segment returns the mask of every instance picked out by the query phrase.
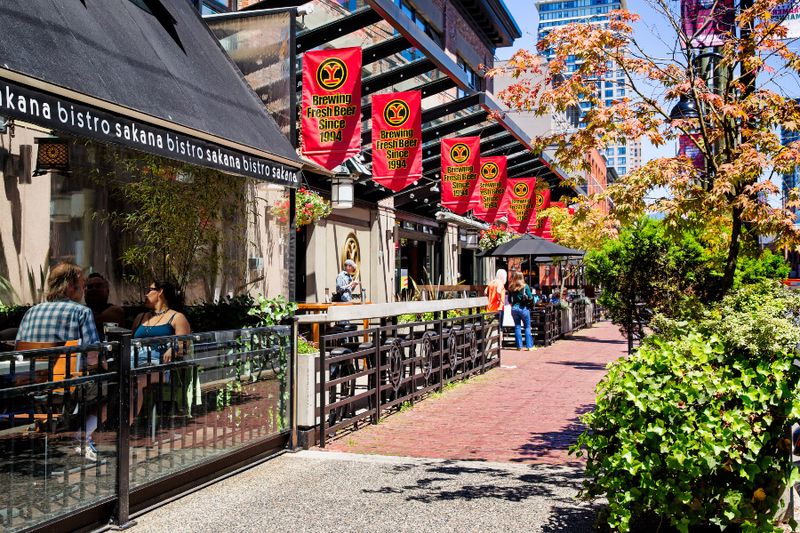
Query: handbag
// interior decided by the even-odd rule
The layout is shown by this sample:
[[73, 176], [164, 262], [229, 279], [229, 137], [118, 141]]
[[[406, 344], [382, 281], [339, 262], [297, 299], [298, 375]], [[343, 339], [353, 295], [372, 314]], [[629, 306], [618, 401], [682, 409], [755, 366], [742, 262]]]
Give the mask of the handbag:
[[514, 327], [514, 323], [513, 318], [511, 313], [512, 311], [512, 304], [505, 304], [503, 310], [502, 327]]

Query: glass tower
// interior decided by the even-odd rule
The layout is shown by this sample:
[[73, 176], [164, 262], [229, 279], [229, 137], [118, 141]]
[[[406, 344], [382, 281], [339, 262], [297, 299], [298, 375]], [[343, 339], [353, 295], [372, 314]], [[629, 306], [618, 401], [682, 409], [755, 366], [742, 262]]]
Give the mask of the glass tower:
[[[538, 34], [540, 38], [545, 35], [553, 28], [576, 22], [580, 23], [603, 24], [608, 23], [608, 14], [613, 10], [626, 9], [628, 0], [537, 0], [535, 4], [539, 14]], [[615, 169], [618, 175], [622, 176], [641, 166], [641, 144], [638, 140], [622, 144], [609, 145], [606, 150], [607, 166]], [[613, 101], [626, 95], [623, 71], [609, 64], [609, 75], [598, 87], [599, 95], [606, 105], [611, 105]], [[583, 124], [580, 119], [589, 108], [591, 104], [587, 101], [581, 103], [580, 116], [574, 117], [573, 126], [580, 128]], [[578, 65], [575, 58], [570, 57], [567, 62], [567, 72], [574, 72]]]

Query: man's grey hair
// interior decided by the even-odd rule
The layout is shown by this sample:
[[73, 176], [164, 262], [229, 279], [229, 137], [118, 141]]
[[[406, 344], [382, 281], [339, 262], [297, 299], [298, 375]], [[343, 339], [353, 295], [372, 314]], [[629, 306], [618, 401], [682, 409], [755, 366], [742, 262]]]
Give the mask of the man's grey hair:
[[73, 263], [63, 262], [52, 268], [48, 276], [46, 284], [46, 300], [49, 301], [63, 300], [68, 298], [67, 291], [78, 284], [83, 275], [82, 268]]

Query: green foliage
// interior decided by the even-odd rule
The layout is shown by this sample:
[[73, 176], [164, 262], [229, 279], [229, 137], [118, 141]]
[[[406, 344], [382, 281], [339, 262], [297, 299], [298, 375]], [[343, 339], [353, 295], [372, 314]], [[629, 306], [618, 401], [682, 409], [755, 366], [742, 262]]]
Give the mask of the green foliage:
[[256, 327], [259, 323], [258, 317], [250, 313], [256, 302], [248, 295], [241, 295], [231, 298], [227, 297], [215, 302], [205, 302], [186, 307], [184, 311], [193, 331], [197, 332], [225, 330], [252, 327]]
[[298, 354], [302, 355], [319, 354], [319, 348], [314, 346], [313, 343], [307, 341], [303, 336], [299, 335], [297, 338], [297, 350]]
[[410, 323], [423, 322], [430, 322], [434, 320], [434, 312], [426, 312], [417, 314], [413, 313], [409, 313], [398, 315], [397, 320], [398, 324]]
[[[587, 280], [603, 288], [598, 302], [606, 309], [607, 315], [626, 335], [632, 332], [640, 335], [644, 332], [638, 324], [647, 322], [652, 311], [669, 317], [691, 319], [698, 316], [720, 293], [719, 289], [724, 273], [726, 249], [713, 240], [715, 232], [696, 228], [678, 233], [671, 231], [662, 222], [647, 218], [642, 218], [621, 230], [617, 239], [606, 241], [602, 248], [588, 252], [585, 262]], [[765, 250], [757, 257], [740, 256], [734, 287], [766, 279], [781, 279], [788, 274], [789, 268], [781, 257]]]
[[649, 338], [636, 354], [609, 365], [609, 371], [598, 386], [597, 409], [582, 418], [589, 428], [570, 451], [587, 457], [587, 480], [582, 493], [587, 499], [605, 495], [609, 503], [609, 521], [611, 528], [626, 532], [637, 518], [653, 513], [683, 532], [693, 525], [739, 526], [742, 531], [775, 531], [772, 519], [778, 509], [783, 491], [796, 475], [790, 459], [789, 425], [800, 416], [800, 367], [793, 364], [800, 335], [800, 294], [774, 283], [764, 282], [733, 292], [694, 323], [675, 321], [660, 333]]
[[256, 327], [270, 326], [280, 324], [286, 319], [292, 316], [297, 309], [297, 303], [291, 302], [281, 295], [271, 298], [266, 298], [263, 296], [259, 296], [255, 303], [255, 306], [248, 311], [249, 315], [257, 319]]

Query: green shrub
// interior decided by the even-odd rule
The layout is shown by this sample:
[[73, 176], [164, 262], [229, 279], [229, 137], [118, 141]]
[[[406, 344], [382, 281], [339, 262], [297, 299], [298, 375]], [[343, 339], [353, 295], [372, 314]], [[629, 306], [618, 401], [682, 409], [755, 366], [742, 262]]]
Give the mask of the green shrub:
[[614, 363], [598, 386], [597, 408], [582, 419], [589, 426], [571, 452], [587, 456], [586, 481], [582, 494], [589, 499], [604, 495], [609, 501], [609, 524], [616, 529], [628, 531], [632, 519], [654, 514], [683, 532], [694, 525], [738, 526], [743, 531], [774, 531], [773, 520], [784, 489], [796, 474], [790, 460], [789, 428], [800, 416], [800, 367], [793, 364], [800, 335], [800, 293], [765, 282], [735, 291], [705, 314], [698, 323], [664, 322], [669, 326], [649, 339], [633, 356]]
[[263, 296], [259, 296], [254, 305], [248, 312], [250, 316], [256, 318], [259, 327], [276, 325], [293, 316], [298, 307], [297, 303], [288, 301], [285, 297], [279, 295], [272, 298], [266, 298]]

